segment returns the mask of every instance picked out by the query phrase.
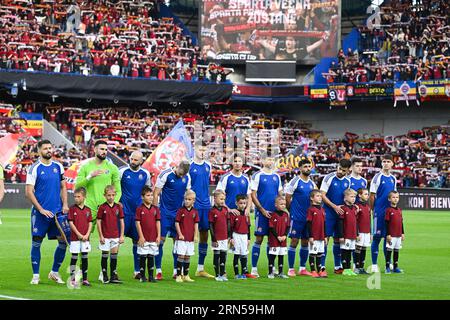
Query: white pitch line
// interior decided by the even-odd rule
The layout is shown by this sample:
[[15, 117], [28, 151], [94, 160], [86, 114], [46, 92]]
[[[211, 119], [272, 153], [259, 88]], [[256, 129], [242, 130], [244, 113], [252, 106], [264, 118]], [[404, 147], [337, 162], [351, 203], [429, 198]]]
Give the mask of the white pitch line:
[[2, 295], [0, 295], [0, 298], [3, 298], [13, 300], [32, 300], [30, 299], [17, 297]]

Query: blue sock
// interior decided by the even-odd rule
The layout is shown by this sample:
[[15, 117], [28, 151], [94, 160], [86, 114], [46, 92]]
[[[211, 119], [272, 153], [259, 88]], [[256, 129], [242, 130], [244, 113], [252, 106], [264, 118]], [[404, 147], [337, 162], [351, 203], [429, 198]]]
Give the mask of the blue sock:
[[334, 262], [335, 268], [340, 268], [341, 266], [341, 253], [340, 244], [338, 243], [334, 243], [333, 246], [333, 250]]
[[295, 262], [296, 248], [290, 247], [288, 249], [288, 259], [289, 269], [293, 269], [294, 267]]
[[306, 267], [306, 265], [308, 258], [309, 254], [309, 250], [308, 246], [303, 247], [302, 245], [299, 252], [300, 258], [300, 267]]
[[42, 242], [42, 240], [38, 241], [34, 241], [33, 239], [32, 243], [31, 254], [31, 259], [33, 274], [39, 274], [40, 268], [41, 253], [40, 249]]
[[140, 270], [140, 258], [138, 254], [137, 253], [137, 243], [133, 243], [133, 247], [132, 249], [134, 261], [134, 270], [135, 272], [139, 272]]
[[257, 267], [258, 259], [259, 261], [260, 249], [260, 244], [254, 243], [252, 249], [252, 267], [255, 268]]
[[326, 263], [327, 249], [327, 245], [325, 245], [324, 248], [324, 252], [321, 259], [321, 265], [322, 267], [326, 267]]
[[54, 256], [54, 262], [52, 267], [52, 271], [54, 272], [58, 272], [60, 267], [64, 260], [67, 246], [65, 242], [58, 242], [58, 245], [55, 251]]
[[379, 245], [381, 241], [381, 238], [378, 236], [374, 236], [373, 239], [371, 246], [371, 250], [372, 264], [375, 265], [377, 264], [378, 253], [379, 249]]
[[[387, 251], [386, 246], [387, 242], [386, 237], [384, 238], [383, 249], [384, 256], [385, 258], [387, 253], [385, 252]], [[391, 262], [391, 261], [392, 260], [388, 261]]]
[[200, 265], [204, 265], [204, 262], [207, 254], [208, 244], [206, 243], [199, 243], [198, 246], [199, 255], [198, 264]]
[[159, 245], [159, 251], [158, 255], [155, 256], [155, 266], [157, 269], [161, 269], [162, 259], [163, 254], [163, 250], [164, 240], [161, 240], [160, 244]]
[[176, 253], [172, 252], [173, 258], [173, 268], [176, 269], [177, 269], [177, 265], [178, 255]]

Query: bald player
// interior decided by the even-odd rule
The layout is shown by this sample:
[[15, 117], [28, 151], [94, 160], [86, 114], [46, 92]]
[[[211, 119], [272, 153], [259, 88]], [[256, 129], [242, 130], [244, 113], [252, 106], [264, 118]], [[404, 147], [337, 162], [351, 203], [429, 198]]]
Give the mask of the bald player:
[[119, 170], [122, 193], [120, 201], [123, 205], [124, 217], [124, 224], [125, 228], [124, 233], [125, 236], [132, 239], [133, 245], [132, 249], [134, 260], [134, 279], [140, 279], [140, 269], [139, 256], [137, 253], [137, 244], [139, 238], [135, 222], [136, 209], [142, 204], [141, 193], [145, 185], [151, 187], [151, 175], [147, 170], [141, 167], [143, 160], [143, 154], [139, 151], [134, 151], [131, 155], [129, 161], [130, 161], [129, 165], [123, 166]]

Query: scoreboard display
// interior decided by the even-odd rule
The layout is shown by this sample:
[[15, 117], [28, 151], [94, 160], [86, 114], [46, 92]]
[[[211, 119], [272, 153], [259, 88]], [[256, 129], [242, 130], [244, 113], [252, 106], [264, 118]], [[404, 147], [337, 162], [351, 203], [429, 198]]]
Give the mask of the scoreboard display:
[[294, 60], [301, 64], [317, 64], [322, 57], [332, 57], [336, 56], [340, 39], [340, 0], [203, 0], [200, 7], [200, 40], [203, 54], [211, 58], [221, 61], [276, 60]]

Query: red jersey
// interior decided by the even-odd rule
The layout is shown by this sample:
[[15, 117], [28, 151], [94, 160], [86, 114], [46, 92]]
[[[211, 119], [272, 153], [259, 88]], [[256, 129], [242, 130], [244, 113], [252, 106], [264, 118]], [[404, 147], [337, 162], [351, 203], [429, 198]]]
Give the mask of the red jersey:
[[[87, 234], [89, 227], [89, 223], [92, 222], [92, 216], [90, 208], [84, 205], [84, 208], [80, 208], [77, 204], [70, 207], [68, 215], [68, 221], [72, 221], [78, 231], [83, 235]], [[73, 230], [71, 233], [70, 241], [79, 241], [79, 239]]]
[[[274, 211], [271, 215], [269, 222], [269, 228], [273, 228], [278, 236], [287, 236], [288, 230], [290, 223], [290, 219], [288, 213], [284, 211]], [[284, 241], [280, 242], [275, 236], [272, 232], [269, 232], [269, 247], [286, 247], [287, 243], [286, 238]]]
[[356, 204], [360, 210], [357, 214], [357, 220], [358, 232], [361, 233], [370, 233], [371, 231], [371, 217], [370, 208], [368, 203], [363, 204], [363, 203]]
[[141, 204], [136, 210], [135, 221], [140, 221], [140, 224], [144, 238], [146, 242], [155, 242], [158, 235], [157, 228], [157, 223], [160, 219], [160, 211], [158, 207], [152, 206], [148, 207], [144, 204]]
[[356, 239], [357, 237], [357, 221], [356, 217], [357, 213], [357, 207], [353, 205], [350, 207], [346, 205], [342, 205], [342, 209], [345, 213], [343, 215], [339, 215], [339, 218], [343, 220], [343, 238], [346, 239]]
[[325, 236], [325, 224], [326, 216], [325, 209], [321, 206], [314, 206], [314, 205], [307, 209], [307, 221], [312, 223], [311, 224], [311, 231], [309, 236], [315, 240], [319, 241], [324, 240]]
[[120, 238], [119, 227], [119, 219], [124, 219], [124, 214], [122, 208], [119, 204], [115, 203], [112, 207], [106, 202], [100, 206], [98, 210], [97, 217], [98, 220], [101, 220], [102, 233], [104, 238]]
[[386, 209], [385, 216], [385, 221], [388, 221], [389, 223], [387, 231], [387, 235], [389, 235], [392, 237], [401, 237], [403, 233], [403, 224], [402, 211], [400, 208], [389, 207]]
[[246, 216], [244, 212], [241, 212], [241, 214], [237, 216], [230, 214], [230, 224], [232, 232], [234, 232], [240, 234], [249, 234], [250, 230], [250, 220], [249, 216]]
[[[178, 209], [176, 216], [175, 221], [179, 223], [180, 230], [184, 237], [183, 241], [194, 242], [195, 223], [199, 224], [199, 218], [198, 211], [192, 207], [189, 211], [186, 207], [181, 207], [183, 208]], [[178, 234], [175, 240], [179, 240]]]
[[229, 218], [228, 209], [225, 207], [220, 208], [215, 206], [209, 211], [208, 217], [208, 221], [212, 224], [212, 226], [214, 233], [215, 241], [224, 240], [228, 240], [228, 220]]

